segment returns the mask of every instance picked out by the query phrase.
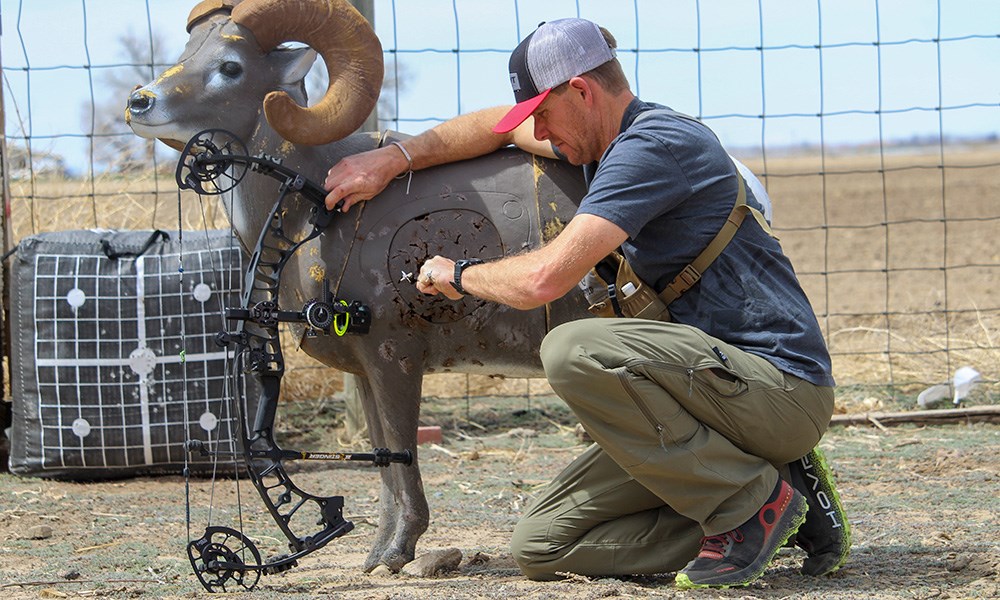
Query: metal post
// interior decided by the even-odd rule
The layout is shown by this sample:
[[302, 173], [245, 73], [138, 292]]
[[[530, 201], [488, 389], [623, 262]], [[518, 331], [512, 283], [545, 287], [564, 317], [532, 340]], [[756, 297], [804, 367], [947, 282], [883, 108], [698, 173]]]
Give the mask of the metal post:
[[[350, 0], [352, 5], [366, 18], [374, 29], [375, 24], [373, 0]], [[379, 130], [378, 121], [378, 111], [377, 105], [362, 126], [361, 131], [367, 131], [376, 132]]]
[[[2, 196], [2, 209], [0, 209], [0, 248], [5, 257], [12, 244], [11, 209], [9, 183], [9, 166], [5, 128], [5, 111], [3, 87], [0, 84], [0, 196]], [[9, 328], [9, 268], [10, 260], [0, 261], [0, 326], [0, 360], [6, 360], [6, 367], [0, 367], [0, 390], [4, 389], [6, 383], [11, 380], [8, 376], [11, 334]], [[12, 423], [10, 398], [0, 397], [0, 471], [7, 471], [8, 442], [5, 431]], [[2, 71], [2, 56], [0, 56], [0, 71]]]
[[[363, 409], [360, 398], [360, 393], [353, 374], [344, 372], [342, 375], [343, 379], [343, 390], [342, 394], [345, 405], [345, 437], [348, 442], [367, 437], [368, 431]], [[375, 24], [373, 0], [351, 0], [352, 5], [366, 18], [373, 28]], [[362, 126], [361, 131], [377, 132], [379, 128], [378, 123], [378, 110], [377, 105]]]

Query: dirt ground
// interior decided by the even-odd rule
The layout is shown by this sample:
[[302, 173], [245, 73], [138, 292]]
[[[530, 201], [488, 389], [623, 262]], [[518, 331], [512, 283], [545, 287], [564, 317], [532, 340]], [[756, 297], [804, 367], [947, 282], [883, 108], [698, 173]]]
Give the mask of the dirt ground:
[[[307, 557], [288, 574], [264, 577], [253, 597], [303, 598], [334, 597], [355, 600], [434, 598], [864, 598], [868, 600], [1000, 597], [1000, 424], [838, 428], [831, 430], [822, 445], [835, 469], [854, 529], [853, 552], [846, 566], [831, 578], [815, 579], [798, 575], [802, 553], [784, 550], [761, 581], [740, 590], [679, 592], [672, 588], [673, 575], [593, 580], [577, 576], [555, 583], [530, 582], [520, 575], [507, 550], [512, 527], [541, 486], [583, 449], [566, 415], [537, 399], [536, 380], [519, 380], [530, 407], [489, 414], [425, 402], [421, 421], [443, 426], [444, 442], [418, 448], [432, 520], [416, 554], [454, 548], [464, 556], [458, 569], [432, 577], [363, 573], [361, 567], [373, 540], [377, 515], [379, 476], [370, 469], [313, 469], [296, 474], [295, 481], [310, 493], [343, 495], [354, 531]], [[996, 404], [998, 355], [995, 291], [1000, 284], [995, 230], [1000, 167], [996, 148], [945, 156], [949, 169], [934, 168], [941, 157], [861, 156], [789, 159], [751, 167], [770, 174], [768, 184], [778, 208], [775, 224], [818, 313], [832, 351], [838, 383], [838, 412], [914, 409], [916, 393], [928, 384], [947, 380], [958, 365], [975, 365], [987, 378], [977, 399]], [[217, 521], [236, 515], [233, 481], [207, 482], [174, 476], [82, 484], [0, 475], [0, 592], [4, 599], [102, 597], [190, 598], [204, 593], [192, 572], [184, 550], [189, 539], [199, 538], [207, 522], [207, 500], [214, 491]], [[337, 449], [335, 432], [315, 420], [315, 410], [302, 399], [327, 398], [339, 389], [340, 379], [312, 364], [286, 376], [284, 414], [295, 408], [304, 418], [293, 427], [303, 450]], [[169, 229], [179, 220], [141, 189], [124, 204], [118, 195], [74, 204], [80, 215], [39, 206], [29, 214], [54, 217], [51, 223], [14, 224], [20, 234], [88, 224], [89, 213], [119, 214], [102, 203], [140, 207], [164, 220], [130, 215], [124, 223], [101, 222], [104, 227], [126, 227], [137, 222]], [[240, 493], [246, 531], [268, 556], [285, 551], [250, 485], [244, 481]], [[452, 393], [495, 394], [498, 388], [475, 388], [466, 383]], [[42, 197], [61, 198], [78, 191], [45, 188]], [[177, 201], [171, 184], [164, 196], [172, 207]], [[185, 489], [191, 494], [189, 528]], [[199, 214], [190, 227], [206, 227]]]
[[[561, 582], [535, 583], [520, 576], [507, 547], [512, 526], [541, 485], [584, 448], [569, 420], [554, 403], [492, 421], [491, 415], [426, 411], [426, 418], [443, 426], [444, 442], [418, 448], [433, 523], [418, 545], [418, 556], [437, 550], [456, 548], [463, 557], [458, 569], [425, 578], [402, 573], [364, 574], [360, 568], [372, 541], [377, 511], [378, 476], [372, 469], [310, 469], [296, 473], [295, 481], [310, 492], [345, 495], [347, 518], [355, 523], [355, 530], [302, 560], [300, 566], [283, 575], [264, 576], [252, 596], [294, 599], [320, 597], [373, 600], [416, 598], [776, 598], [1000, 598], [1000, 424], [969, 424], [929, 427], [902, 426], [883, 430], [866, 427], [835, 427], [821, 443], [834, 467], [852, 521], [854, 549], [847, 565], [832, 577], [817, 579], [798, 574], [802, 552], [786, 548], [760, 582], [738, 590], [679, 592], [672, 587], [673, 575], [611, 579], [573, 577]], [[185, 550], [187, 540], [199, 537], [206, 523], [205, 503], [214, 489], [217, 518], [234, 512], [234, 481], [191, 480], [191, 533], [185, 524], [185, 480], [178, 476], [91, 483], [70, 483], [0, 474], [0, 591], [5, 599], [100, 597], [190, 598], [204, 593], [190, 569]], [[251, 486], [244, 480], [241, 490], [245, 528], [267, 556], [283, 551]]]

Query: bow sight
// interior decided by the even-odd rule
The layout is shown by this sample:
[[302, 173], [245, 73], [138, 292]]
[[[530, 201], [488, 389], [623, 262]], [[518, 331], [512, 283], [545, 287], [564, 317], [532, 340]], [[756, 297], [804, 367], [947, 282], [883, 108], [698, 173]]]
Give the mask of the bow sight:
[[[324, 279], [322, 296], [309, 300], [298, 310], [282, 310], [278, 300], [281, 274], [290, 257], [307, 242], [319, 236], [339, 211], [325, 208], [325, 190], [267, 155], [248, 156], [245, 145], [232, 133], [217, 129], [200, 132], [186, 144], [176, 171], [177, 186], [205, 195], [218, 195], [234, 189], [250, 170], [269, 176], [280, 182], [278, 198], [254, 249], [243, 288], [242, 306], [225, 310], [227, 320], [236, 321], [236, 329], [217, 334], [219, 345], [235, 347], [237, 360], [247, 373], [259, 380], [261, 392], [252, 429], [247, 431], [246, 398], [232, 399], [239, 424], [241, 453], [222, 451], [198, 440], [187, 441], [188, 450], [218, 459], [240, 460], [272, 518], [289, 542], [289, 553], [263, 560], [253, 540], [236, 529], [208, 524], [202, 537], [188, 543], [188, 556], [197, 577], [207, 591], [252, 591], [261, 575], [282, 572], [296, 566], [297, 560], [352, 530], [353, 524], [343, 518], [343, 496], [317, 496], [303, 491], [293, 483], [282, 463], [291, 460], [359, 461], [383, 468], [393, 463], [412, 464], [412, 451], [393, 452], [379, 447], [369, 453], [313, 452], [281, 449], [275, 440], [273, 428], [284, 365], [277, 324], [284, 322], [305, 324], [307, 335], [365, 334], [370, 330], [371, 312], [361, 301], [340, 299]], [[290, 239], [284, 227], [286, 196], [296, 192], [313, 204], [309, 221], [313, 229], [301, 239]], [[321, 526], [319, 530], [303, 536], [295, 533], [301, 524]]]

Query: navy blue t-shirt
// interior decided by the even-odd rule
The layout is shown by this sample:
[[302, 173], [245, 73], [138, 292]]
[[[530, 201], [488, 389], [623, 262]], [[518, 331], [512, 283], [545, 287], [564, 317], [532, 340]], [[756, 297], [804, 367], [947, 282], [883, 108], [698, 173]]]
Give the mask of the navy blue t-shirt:
[[[621, 248], [637, 275], [660, 291], [707, 246], [721, 228], [734, 205], [737, 189], [736, 167], [714, 134], [701, 123], [661, 110], [632, 124], [640, 113], [664, 107], [634, 99], [625, 111], [620, 134], [613, 140], [599, 162], [583, 167], [589, 188], [577, 212], [600, 216], [620, 226], [629, 236]], [[692, 288], [669, 306], [673, 320], [699, 329], [738, 348], [765, 358], [780, 370], [825, 387], [834, 385], [829, 354], [814, 312], [778, 242], [761, 229], [754, 218], [746, 218], [732, 241]], [[747, 203], [760, 210], [759, 204], [748, 189]]]

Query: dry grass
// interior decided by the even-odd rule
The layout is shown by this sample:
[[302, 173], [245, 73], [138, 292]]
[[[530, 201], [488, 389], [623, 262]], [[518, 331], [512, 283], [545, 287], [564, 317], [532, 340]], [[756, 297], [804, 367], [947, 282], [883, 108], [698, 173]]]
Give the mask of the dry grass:
[[110, 229], [154, 229], [175, 230], [180, 227], [186, 230], [219, 229], [229, 227], [228, 220], [217, 197], [200, 198], [188, 190], [180, 195], [171, 173], [146, 171], [127, 175], [107, 174], [91, 178], [75, 179], [49, 178], [30, 180], [14, 180], [10, 182], [12, 213], [11, 224], [15, 243], [23, 237], [39, 233], [75, 229], [103, 228]]
[[[929, 384], [946, 381], [958, 366], [973, 365], [988, 381], [973, 399], [977, 403], [996, 403], [998, 396], [1000, 317], [1000, 248], [995, 241], [1000, 212], [1000, 149], [947, 147], [944, 152], [861, 152], [769, 158], [767, 163], [746, 161], [765, 180], [775, 205], [775, 228], [813, 303], [829, 343], [840, 388], [838, 410], [846, 412], [913, 405], [914, 395]], [[14, 241], [32, 233], [92, 227], [127, 229], [223, 228], [229, 225], [217, 199], [178, 194], [171, 172], [103, 176], [94, 179], [11, 181]], [[424, 391], [426, 396], [502, 396], [526, 398], [552, 393], [544, 381], [506, 380], [459, 374], [428, 376]], [[289, 399], [330, 397], [341, 388], [340, 374], [322, 367], [301, 352], [289, 351], [285, 396]]]

